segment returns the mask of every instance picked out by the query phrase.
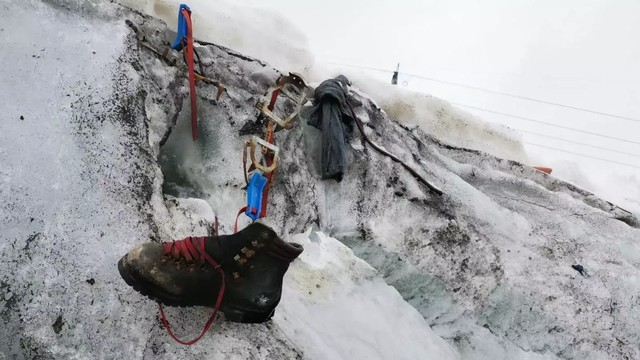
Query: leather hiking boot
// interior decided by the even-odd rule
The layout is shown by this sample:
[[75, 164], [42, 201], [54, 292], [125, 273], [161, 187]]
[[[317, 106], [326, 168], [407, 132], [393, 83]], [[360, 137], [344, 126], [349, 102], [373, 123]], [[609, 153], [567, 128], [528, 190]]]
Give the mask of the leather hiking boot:
[[118, 262], [118, 269], [123, 279], [137, 291], [162, 304], [169, 306], [203, 306], [220, 309], [225, 315], [226, 319], [234, 322], [257, 323], [266, 321], [271, 318], [281, 297], [283, 277], [290, 263], [302, 253], [303, 249], [301, 245], [286, 242], [279, 238], [272, 229], [260, 223], [253, 223], [234, 235], [210, 237], [191, 237], [169, 243], [145, 243], [135, 247]]

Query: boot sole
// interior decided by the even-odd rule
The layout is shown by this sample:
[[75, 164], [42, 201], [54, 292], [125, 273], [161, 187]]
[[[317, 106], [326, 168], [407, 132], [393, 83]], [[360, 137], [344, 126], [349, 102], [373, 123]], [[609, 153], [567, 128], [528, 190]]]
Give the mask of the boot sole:
[[[194, 305], [171, 297], [163, 293], [150, 284], [133, 276], [124, 263], [124, 257], [118, 263], [118, 269], [123, 280], [137, 292], [153, 301], [166, 306], [177, 307], [193, 307]], [[265, 322], [271, 319], [275, 312], [275, 308], [269, 312], [260, 312], [250, 311], [243, 309], [222, 304], [220, 310], [225, 315], [225, 319], [232, 322], [245, 323], [260, 323]]]

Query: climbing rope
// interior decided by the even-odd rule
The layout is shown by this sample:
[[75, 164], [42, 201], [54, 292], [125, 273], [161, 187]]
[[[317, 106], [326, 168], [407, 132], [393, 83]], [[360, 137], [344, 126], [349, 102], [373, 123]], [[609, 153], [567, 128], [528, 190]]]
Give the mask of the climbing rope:
[[363, 124], [357, 116], [351, 104], [350, 104], [348, 100], [346, 102], [349, 108], [353, 118], [364, 140], [370, 145], [377, 151], [382, 154], [388, 157], [395, 162], [400, 164], [408, 171], [419, 181], [423, 183], [426, 187], [436, 194], [441, 196], [443, 193], [441, 190], [431, 184], [413, 169], [397, 157], [383, 149], [379, 146], [370, 140], [366, 134], [365, 135]]

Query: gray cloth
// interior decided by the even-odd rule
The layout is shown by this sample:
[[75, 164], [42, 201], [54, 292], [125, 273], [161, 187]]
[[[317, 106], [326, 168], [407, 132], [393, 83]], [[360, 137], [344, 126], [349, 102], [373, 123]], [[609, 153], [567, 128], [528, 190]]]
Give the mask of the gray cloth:
[[321, 161], [322, 167], [322, 179], [334, 179], [338, 182], [341, 181], [346, 170], [346, 158], [345, 149], [347, 138], [353, 131], [353, 121], [347, 102], [347, 94], [346, 87], [351, 84], [345, 76], [339, 76], [334, 79], [325, 80], [316, 88], [315, 92], [314, 109], [307, 123], [322, 131], [322, 157]]

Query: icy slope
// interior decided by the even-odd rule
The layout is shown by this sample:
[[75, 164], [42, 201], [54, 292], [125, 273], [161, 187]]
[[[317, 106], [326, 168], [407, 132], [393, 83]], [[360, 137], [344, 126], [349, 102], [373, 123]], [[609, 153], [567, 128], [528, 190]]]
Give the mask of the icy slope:
[[[206, 234], [214, 213], [219, 216], [224, 234], [230, 232], [235, 212], [244, 203], [241, 151], [246, 136], [238, 133], [255, 119], [254, 105], [276, 72], [258, 61], [215, 46], [199, 47], [208, 76], [219, 79], [229, 91], [216, 103], [214, 88], [198, 85], [201, 139], [195, 144], [190, 140], [188, 89], [184, 64], [171, 68], [149, 51], [137, 47], [133, 26], [158, 47], [167, 28], [161, 23], [129, 12], [111, 4], [74, 6], [15, 1], [0, 5], [12, 23], [1, 34], [15, 42], [4, 55], [3, 83], [10, 83], [12, 103], [3, 103], [3, 130], [0, 134], [1, 208], [0, 256], [6, 266], [0, 268], [0, 352], [12, 358], [264, 358], [328, 358], [333, 350], [342, 358], [388, 358], [388, 354], [418, 358], [438, 358], [452, 354], [451, 347], [465, 359], [561, 358], [566, 359], [640, 358], [637, 302], [640, 253], [636, 218], [590, 194], [520, 164], [445, 144], [414, 127], [407, 128], [392, 120], [366, 95], [353, 94], [356, 110], [373, 140], [400, 156], [446, 192], [442, 198], [431, 195], [397, 165], [360, 144], [358, 135], [352, 142], [349, 173], [341, 184], [318, 181], [319, 144], [317, 131], [300, 121], [293, 130], [276, 133], [284, 160], [271, 193], [268, 223], [286, 238], [304, 243], [307, 250], [286, 276], [285, 297], [273, 321], [263, 325], [240, 325], [219, 321], [200, 344], [187, 348], [172, 343], [160, 327], [154, 305], [127, 287], [117, 274], [114, 262], [135, 243], [150, 239], [165, 241], [188, 234]], [[206, 309], [170, 310], [171, 319], [180, 333], [192, 335], [208, 313]], [[378, 271], [378, 275], [345, 248], [321, 233], [304, 233], [311, 226], [344, 243]], [[17, 31], [26, 18], [38, 22], [27, 35]], [[583, 278], [569, 266], [579, 260], [591, 275]], [[422, 319], [379, 279], [379, 275], [422, 315]], [[358, 308], [380, 308], [380, 313], [348, 311]], [[44, 48], [53, 54], [49, 57], [33, 52]], [[346, 332], [337, 338], [335, 328]]]

